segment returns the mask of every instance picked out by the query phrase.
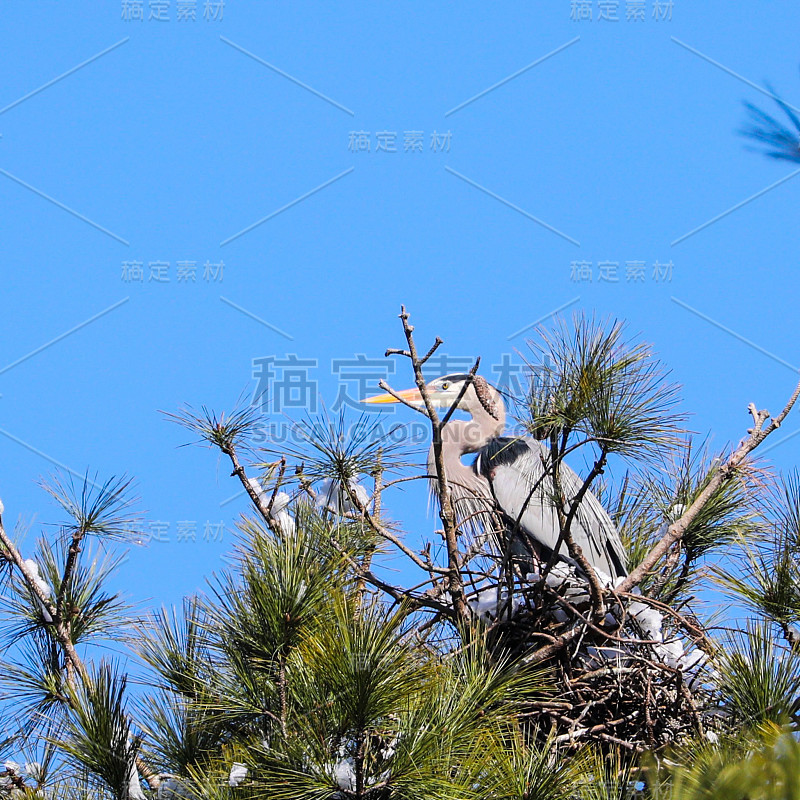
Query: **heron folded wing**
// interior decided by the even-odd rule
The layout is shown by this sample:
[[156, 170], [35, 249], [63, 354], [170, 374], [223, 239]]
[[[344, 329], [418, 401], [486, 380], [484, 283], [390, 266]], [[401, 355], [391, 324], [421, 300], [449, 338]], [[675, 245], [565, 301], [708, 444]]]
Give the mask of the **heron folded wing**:
[[[499, 437], [489, 443], [476, 461], [476, 467], [490, 483], [495, 500], [512, 523], [517, 524], [535, 541], [552, 551], [558, 543], [560, 530], [550, 468], [550, 454], [546, 447], [535, 439]], [[592, 567], [609, 577], [626, 575], [624, 551], [616, 529], [604, 508], [591, 492], [587, 492], [578, 508], [570, 527], [574, 542], [581, 548]], [[562, 488], [568, 503], [581, 488], [583, 481], [570, 467], [562, 463], [560, 472]], [[563, 541], [559, 547], [559, 555], [568, 556], [568, 549]]]

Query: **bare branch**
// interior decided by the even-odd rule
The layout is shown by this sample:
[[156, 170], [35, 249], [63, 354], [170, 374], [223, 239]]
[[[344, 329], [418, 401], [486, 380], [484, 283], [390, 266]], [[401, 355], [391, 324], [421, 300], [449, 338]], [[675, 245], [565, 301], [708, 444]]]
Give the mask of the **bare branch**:
[[225, 454], [228, 455], [234, 468], [232, 474], [238, 477], [242, 485], [268, 526], [273, 533], [280, 535], [281, 529], [278, 521], [273, 518], [270, 512], [275, 493], [273, 491], [273, 498], [266, 504], [261, 493], [256, 492], [249, 479], [244, 468], [239, 461], [235, 448], [231, 445], [222, 449]]
[[479, 355], [469, 373], [469, 379], [465, 381], [455, 401], [450, 407], [441, 421], [442, 428], [446, 425], [459, 405], [470, 385], [472, 385], [474, 377], [479, 367], [481, 359]]
[[458, 534], [457, 518], [453, 507], [450, 489], [446, 474], [442, 449], [442, 424], [428, 393], [422, 371], [422, 363], [418, 356], [413, 335], [414, 328], [409, 324], [409, 315], [402, 305], [400, 317], [407, 342], [415, 377], [416, 386], [420, 392], [432, 426], [434, 459], [436, 467], [440, 504], [439, 514], [443, 524], [448, 557], [449, 574], [447, 578], [448, 587], [457, 617], [464, 621], [470, 620], [470, 612], [464, 596], [463, 582], [460, 571], [460, 555], [457, 538]]
[[434, 343], [427, 353], [420, 361], [420, 366], [424, 365], [430, 358], [435, 352], [442, 343], [443, 345], [443, 340], [437, 336]]
[[618, 587], [619, 592], [629, 591], [643, 580], [673, 545], [680, 541], [689, 526], [723, 483], [730, 478], [742, 467], [750, 453], [756, 449], [769, 435], [780, 426], [800, 395], [800, 384], [799, 382], [792, 395], [779, 415], [764, 428], [763, 423], [770, 417], [767, 411], [754, 412], [755, 406], [751, 403], [748, 410], [754, 417], [754, 426], [749, 435], [731, 454], [725, 463], [712, 474], [707, 485], [680, 518], [670, 525], [666, 533], [642, 561]]
[[417, 555], [375, 518], [361, 502], [345, 481], [341, 483], [346, 492], [349, 500], [363, 518], [376, 533], [400, 549], [415, 565], [428, 572], [444, 575], [450, 574], [450, 570], [436, 567], [431, 563], [425, 563]]
[[378, 385], [398, 401], [407, 407], [427, 417], [428, 415], [425, 410], [419, 406], [409, 402], [402, 397], [394, 390], [381, 378]]

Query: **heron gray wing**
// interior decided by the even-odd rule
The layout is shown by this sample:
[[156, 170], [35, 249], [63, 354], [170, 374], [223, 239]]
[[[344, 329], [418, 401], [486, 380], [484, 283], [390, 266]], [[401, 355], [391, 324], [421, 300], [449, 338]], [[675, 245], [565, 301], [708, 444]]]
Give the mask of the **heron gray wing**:
[[[593, 552], [599, 550], [601, 561], [597, 566], [611, 577], [622, 577], [627, 575], [627, 555], [618, 531], [606, 510], [592, 491], [587, 491], [580, 504], [572, 528], [576, 543], [583, 546], [577, 537], [579, 531], [591, 544]], [[567, 465], [562, 462], [561, 475], [562, 487], [569, 501], [575, 497], [585, 481]], [[606, 562], [606, 568], [601, 562]]]
[[[476, 462], [476, 469], [489, 480], [496, 501], [508, 518], [519, 523], [523, 530], [536, 541], [553, 551], [558, 543], [559, 525], [554, 501], [552, 497], [552, 482], [548, 474], [549, 452], [545, 446], [533, 439], [500, 437], [487, 444]], [[587, 492], [580, 505], [571, 526], [572, 537], [593, 567], [612, 577], [626, 574], [624, 550], [617, 531], [604, 508], [591, 492]], [[584, 481], [567, 465], [561, 463], [561, 487], [569, 502], [576, 495]], [[567, 546], [563, 542], [559, 548], [559, 555], [568, 556]]]

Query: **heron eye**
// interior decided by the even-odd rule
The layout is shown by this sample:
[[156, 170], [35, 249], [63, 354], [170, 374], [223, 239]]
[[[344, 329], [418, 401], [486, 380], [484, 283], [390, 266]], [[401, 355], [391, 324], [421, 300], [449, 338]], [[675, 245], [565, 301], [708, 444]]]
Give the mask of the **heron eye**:
[[442, 389], [445, 390], [449, 389], [451, 384], [449, 383], [451, 382], [444, 382], [442, 385]]

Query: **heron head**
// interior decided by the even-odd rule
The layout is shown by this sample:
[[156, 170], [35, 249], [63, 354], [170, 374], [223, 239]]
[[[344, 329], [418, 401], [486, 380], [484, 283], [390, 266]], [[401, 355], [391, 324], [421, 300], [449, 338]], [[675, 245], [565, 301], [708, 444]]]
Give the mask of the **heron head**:
[[[478, 402], [493, 416], [497, 417], [494, 392], [484, 378], [466, 373], [457, 373], [440, 377], [426, 384], [426, 391], [431, 402], [435, 407], [448, 409], [454, 405], [460, 410], [471, 412]], [[414, 405], [423, 405], [423, 400], [419, 389], [413, 388], [389, 394], [384, 394], [368, 398], [362, 402], [374, 404], [393, 403], [400, 402], [399, 398]]]

